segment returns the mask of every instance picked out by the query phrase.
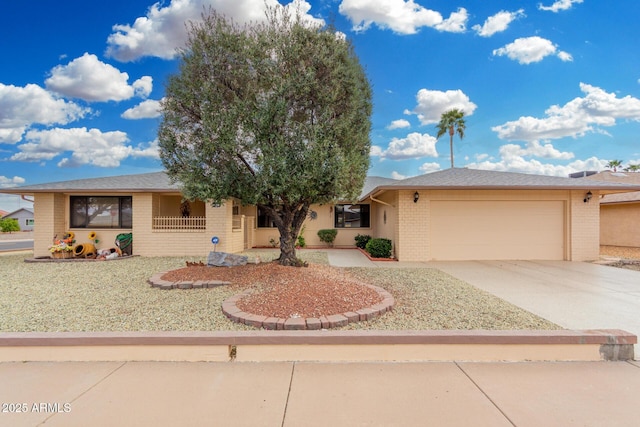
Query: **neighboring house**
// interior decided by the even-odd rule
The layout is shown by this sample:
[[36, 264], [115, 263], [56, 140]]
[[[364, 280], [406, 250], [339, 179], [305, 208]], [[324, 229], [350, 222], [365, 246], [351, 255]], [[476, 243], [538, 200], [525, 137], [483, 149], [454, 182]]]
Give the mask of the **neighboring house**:
[[34, 228], [34, 213], [32, 210], [25, 208], [21, 208], [17, 210], [0, 217], [3, 219], [8, 218], [12, 218], [17, 220], [21, 231], [32, 231]]
[[[617, 194], [609, 194], [600, 198], [600, 240], [603, 245], [634, 247], [640, 247], [640, 191]], [[617, 172], [605, 171], [594, 175], [590, 175], [583, 179], [640, 185], [640, 172]]]
[[[368, 177], [358, 202], [313, 205], [305, 224], [304, 237], [309, 246], [323, 246], [316, 234], [319, 229], [334, 228], [339, 230], [334, 245], [338, 247], [353, 247], [357, 233], [392, 239], [396, 258], [403, 261], [510, 259], [592, 260], [599, 257], [599, 195], [640, 190], [640, 185], [634, 185], [545, 176], [455, 168], [401, 180]], [[134, 253], [145, 256], [204, 255], [214, 249], [211, 238], [218, 237], [217, 251], [236, 252], [253, 247], [267, 247], [278, 240], [279, 235], [270, 218], [254, 206], [241, 206], [235, 199], [215, 206], [203, 201], [183, 202], [179, 187], [171, 183], [164, 172], [41, 184], [1, 190], [7, 193], [33, 196], [35, 213], [34, 252], [36, 256], [48, 255], [47, 249], [55, 235], [59, 237], [69, 230], [75, 233], [77, 243], [87, 242], [89, 232], [96, 231], [100, 241], [99, 248], [111, 246], [119, 233], [133, 233]]]

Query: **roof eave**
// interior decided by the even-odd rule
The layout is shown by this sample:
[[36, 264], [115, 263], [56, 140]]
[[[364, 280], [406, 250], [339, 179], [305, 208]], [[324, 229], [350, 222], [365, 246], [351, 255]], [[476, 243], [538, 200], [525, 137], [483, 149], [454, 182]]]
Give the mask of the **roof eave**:
[[21, 189], [1, 189], [0, 194], [32, 195], [42, 193], [82, 193], [99, 194], [122, 193], [163, 193], [172, 192], [181, 193], [180, 189], [173, 188], [157, 189], [159, 188], [149, 189], [126, 189], [128, 188], [106, 189], [85, 188], [77, 189]]
[[616, 186], [612, 188], [611, 186], [593, 185], [562, 186], [544, 185], [510, 185], [506, 186], [502, 185], [475, 185], [471, 186], [467, 185], [383, 185], [375, 188], [371, 191], [360, 198], [360, 200], [364, 200], [381, 191], [396, 190], [490, 190], [560, 190], [564, 191], [569, 190], [581, 190], [585, 191], [592, 190], [597, 190], [604, 194], [624, 193], [627, 192], [640, 191], [639, 185], [631, 186]]

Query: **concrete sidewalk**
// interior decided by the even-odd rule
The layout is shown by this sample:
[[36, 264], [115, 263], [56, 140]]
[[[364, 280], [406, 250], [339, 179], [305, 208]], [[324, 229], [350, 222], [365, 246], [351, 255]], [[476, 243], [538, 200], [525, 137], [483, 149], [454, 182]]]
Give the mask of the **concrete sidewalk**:
[[196, 426], [211, 425], [244, 426], [436, 426], [634, 426], [638, 424], [637, 409], [640, 403], [640, 365], [634, 362], [536, 363], [355, 363], [170, 363], [166, 362], [30, 363], [0, 363], [0, 401], [3, 405], [0, 412], [0, 426]]

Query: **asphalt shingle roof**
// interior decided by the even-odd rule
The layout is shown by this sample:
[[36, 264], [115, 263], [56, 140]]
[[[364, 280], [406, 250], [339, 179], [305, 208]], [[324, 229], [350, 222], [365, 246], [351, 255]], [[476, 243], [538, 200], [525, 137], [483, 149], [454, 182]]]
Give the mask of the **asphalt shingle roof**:
[[[578, 179], [605, 181], [610, 182], [616, 182], [630, 184], [636, 184], [640, 185], [640, 173], [636, 172], [617, 172], [605, 171], [597, 174]], [[624, 203], [640, 202], [640, 191], [616, 194], [609, 194], [604, 196], [600, 201], [601, 204]]]
[[[452, 168], [392, 182], [378, 186], [375, 190], [408, 189], [546, 189], [565, 189], [598, 190], [615, 192], [620, 191], [627, 191], [640, 189], [640, 185], [625, 184], [613, 182], [606, 182], [540, 175], [458, 168]], [[363, 198], [370, 195], [373, 191], [363, 194]]]
[[73, 191], [89, 191], [98, 192], [121, 191], [143, 192], [146, 191], [179, 191], [179, 186], [176, 184], [171, 184], [168, 175], [164, 172], [156, 172], [152, 173], [125, 175], [64, 181], [31, 185], [27, 186], [16, 187], [8, 189], [2, 189], [1, 192], [14, 193], [27, 193], [50, 192]]
[[[527, 174], [458, 168], [452, 168], [401, 180], [372, 176], [367, 177], [361, 193], [361, 200], [379, 190], [406, 189], [569, 189], [600, 190], [607, 192], [640, 191], [640, 184], [599, 181], [592, 179], [580, 179]], [[168, 175], [164, 172], [150, 173], [65, 181], [32, 185], [0, 190], [0, 192], [19, 194], [28, 194], [44, 192], [124, 192], [147, 192], [180, 191], [179, 185], [170, 183]]]

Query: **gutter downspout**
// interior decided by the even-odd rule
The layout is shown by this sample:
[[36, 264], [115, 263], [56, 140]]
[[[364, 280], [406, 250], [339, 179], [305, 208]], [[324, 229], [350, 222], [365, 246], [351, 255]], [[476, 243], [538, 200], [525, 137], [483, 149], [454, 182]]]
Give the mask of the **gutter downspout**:
[[22, 200], [24, 200], [28, 202], [34, 203], [34, 200], [33, 199], [29, 199], [23, 194], [20, 195]]

